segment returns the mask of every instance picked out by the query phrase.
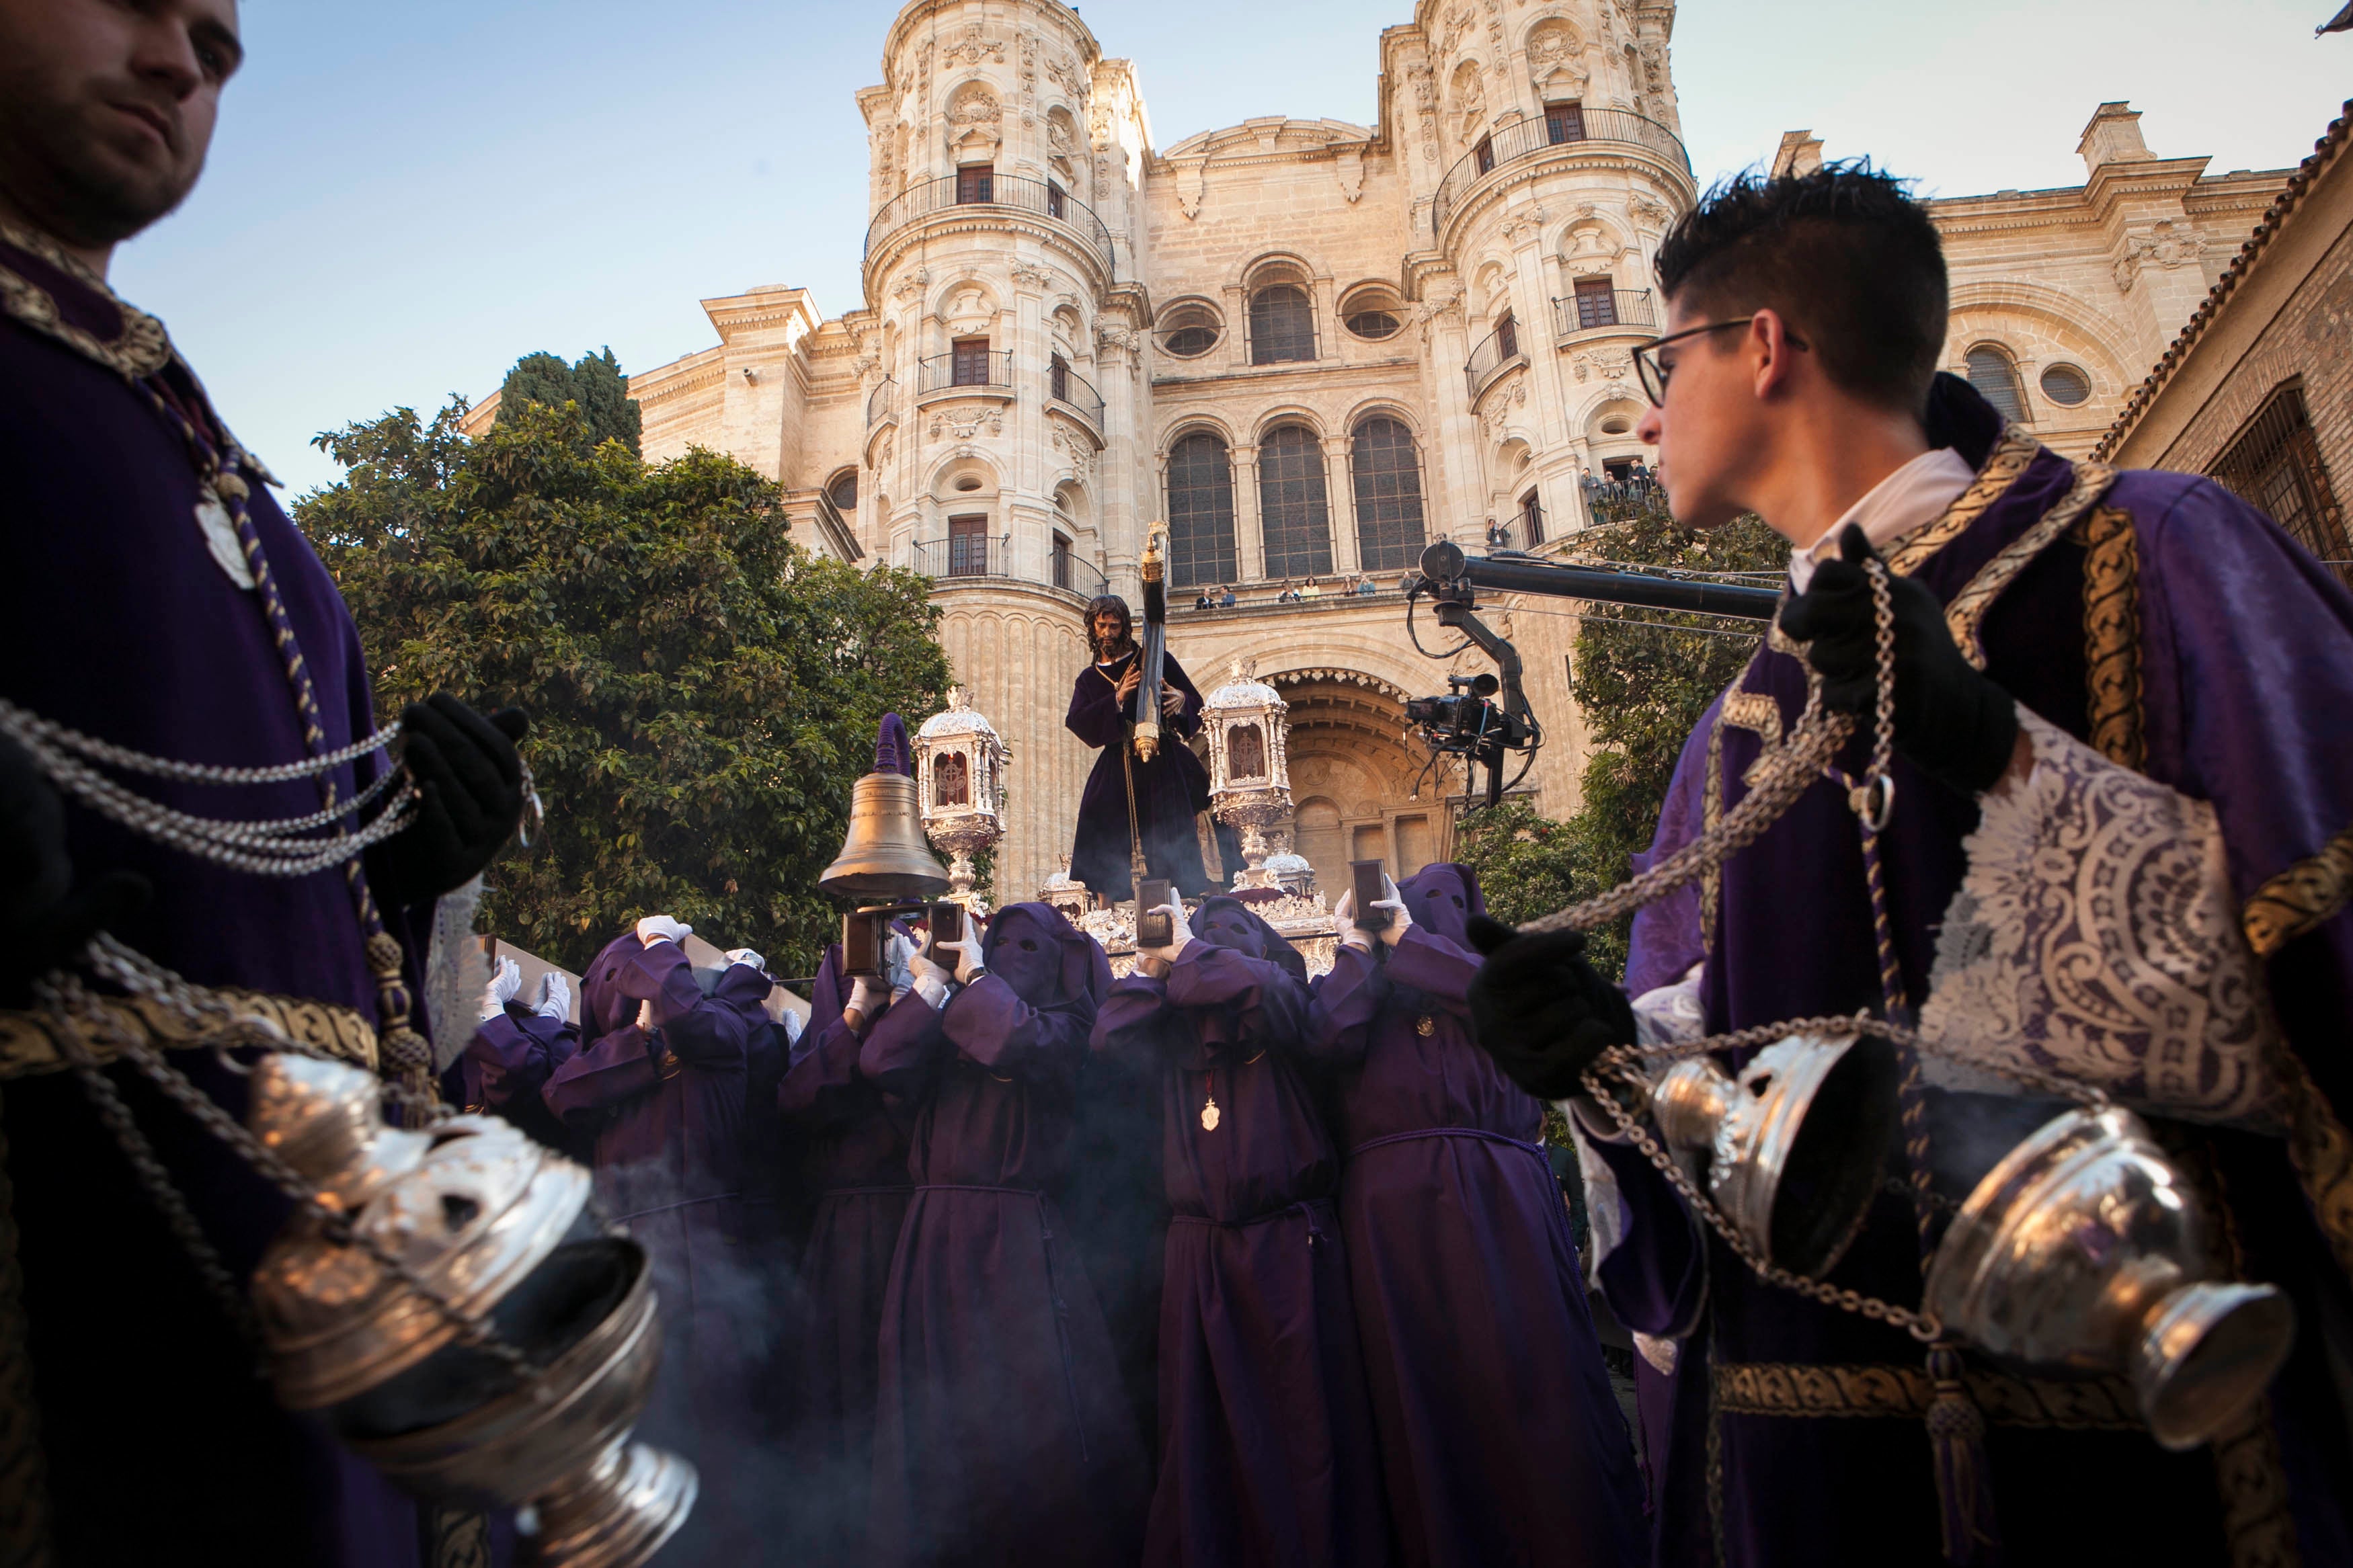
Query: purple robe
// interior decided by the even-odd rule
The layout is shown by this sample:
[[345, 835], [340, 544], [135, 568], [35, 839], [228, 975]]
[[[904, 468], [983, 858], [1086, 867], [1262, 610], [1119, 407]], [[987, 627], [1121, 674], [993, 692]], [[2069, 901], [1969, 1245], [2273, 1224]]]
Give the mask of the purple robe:
[[[753, 1518], [771, 1499], [752, 1476], [758, 1436], [756, 1362], [747, 1350], [765, 1330], [765, 1280], [738, 1246], [748, 1050], [754, 1033], [769, 1026], [762, 1005], [772, 983], [751, 965], [731, 965], [707, 997], [681, 944], [665, 940], [648, 946], [628, 932], [607, 944], [583, 974], [580, 1016], [596, 1038], [552, 1072], [543, 1099], [568, 1125], [592, 1134], [599, 1194], [609, 1215], [646, 1248], [652, 1261], [665, 1329], [665, 1364], [638, 1435], [691, 1458], [702, 1473], [702, 1501], [668, 1554], [681, 1562], [735, 1563], [758, 1535]], [[652, 1033], [637, 1024], [642, 1002], [652, 1003]]]
[[578, 1053], [580, 1036], [578, 1026], [562, 1017], [544, 1017], [519, 1002], [508, 1002], [500, 1015], [480, 1022], [459, 1058], [462, 1106], [470, 1111], [488, 1111], [510, 1121], [544, 1144], [576, 1159], [586, 1155], [583, 1141], [547, 1109], [542, 1093], [554, 1069]]
[[1640, 1492], [1629, 1433], [1605, 1370], [1559, 1184], [1542, 1147], [1542, 1107], [1504, 1076], [1469, 1036], [1467, 988], [1481, 961], [1465, 944], [1466, 917], [1484, 911], [1472, 872], [1445, 863], [1426, 868], [1399, 889], [1415, 923], [1382, 958], [1344, 943], [1314, 994], [1308, 1049], [1338, 1076], [1334, 1103], [1344, 1148], [1340, 1210], [1372, 1404], [1402, 1563], [1436, 1565], [1633, 1563], [1641, 1557]]
[[[2014, 575], [1980, 623], [1987, 672], [2031, 710], [2078, 737], [2133, 741], [2149, 776], [2215, 806], [2239, 898], [2327, 845], [2353, 817], [2353, 599], [2273, 523], [2206, 479], [2162, 472], [2123, 473], [2100, 503], [2123, 517], [2094, 571], [2083, 532], [2062, 535]], [[2335, 1185], [2307, 1194], [2280, 1140], [2159, 1122], [2192, 1182], [2210, 1183], [2229, 1208], [2222, 1245], [2237, 1275], [2277, 1283], [2296, 1301], [2299, 1340], [2251, 1428], [2213, 1450], [2169, 1455], [2137, 1429], [2068, 1429], [1992, 1411], [1986, 1448], [2006, 1564], [2212, 1561], [2297, 1548], [2306, 1564], [2353, 1563], [2347, 1421], [2323, 1340], [2353, 1321], [2353, 1290], [2329, 1244], [2353, 1258], [2345, 1173], [2314, 1172]], [[1611, 1306], [1632, 1329], [1682, 1335], [1665, 1495], [1705, 1500], [1728, 1564], [1935, 1562], [1939, 1508], [1926, 1434], [1917, 1417], [1827, 1417], [1706, 1408], [1727, 1367], [1770, 1363], [1921, 1366], [1920, 1347], [1903, 1333], [1764, 1285], [1712, 1237], [1701, 1244], [1667, 1186], [1630, 1146], [1603, 1144], [1630, 1217], [1629, 1239], [1600, 1268]], [[1819, 782], [1767, 833], [1725, 866], [1704, 983], [1708, 1028], [1721, 1030], [1877, 1004], [1880, 987], [1856, 825], [1838, 789]], [[1966, 867], [1961, 846], [1977, 807], [1898, 758], [1895, 816], [1882, 838], [1896, 953], [1912, 1003], [1926, 995], [1938, 924]], [[2353, 1068], [2341, 1045], [2353, 989], [2353, 918], [2338, 908], [2269, 957], [2270, 994], [2316, 1110], [2341, 1121], [2353, 1108]], [[2067, 493], [2071, 465], [2041, 449], [1967, 527], [1905, 566], [1947, 602]], [[1884, 1194], [1831, 1280], [1905, 1305], [1920, 1298], [1919, 1247], [1908, 1198]], [[1776, 705], [1785, 733], [1805, 699], [1805, 669], [1792, 654], [1761, 648], [1738, 684]], [[1728, 810], [1763, 742], [1755, 730], [1717, 720], [1717, 801]], [[1695, 1531], [1666, 1562], [1707, 1562], [1707, 1531]], [[1711, 1485], [1710, 1427], [1721, 1447], [1720, 1484]], [[2091, 679], [2087, 648], [2102, 654], [2105, 679]], [[2130, 571], [2118, 589], [2116, 533]], [[1706, 767], [1704, 744], [1683, 763]]]
[[1183, 697], [1183, 708], [1174, 719], [1163, 717], [1163, 743], [1149, 764], [1134, 756], [1128, 732], [1133, 704], [1119, 702], [1115, 688], [1140, 655], [1131, 652], [1111, 666], [1091, 664], [1076, 677], [1066, 727], [1099, 753], [1082, 794], [1070, 874], [1097, 896], [1114, 902], [1133, 898], [1128, 779], [1134, 779], [1136, 829], [1141, 833], [1151, 876], [1172, 880], [1185, 897], [1198, 896], [1211, 887], [1202, 858], [1195, 820], [1209, 804], [1208, 774], [1186, 742], [1200, 731], [1202, 698], [1173, 654], [1165, 658], [1165, 683]]
[[[69, 1072], [6, 1081], [5, 1127], [15, 1246], [6, 1268], [21, 1268], [37, 1424], [10, 1423], [46, 1462], [50, 1536], [61, 1563], [267, 1562], [384, 1565], [415, 1563], [419, 1549], [415, 1507], [308, 1418], [283, 1414]], [[0, 471], [10, 522], [0, 533], [0, 580], [16, 584], [0, 622], [0, 695], [45, 718], [144, 752], [191, 762], [247, 766], [297, 762], [309, 754], [288, 677], [257, 595], [237, 588], [214, 560], [195, 518], [199, 482], [184, 434], [130, 381], [0, 309]], [[329, 1002], [376, 1021], [377, 997], [343, 869], [285, 879], [245, 875], [163, 847], [68, 803], [69, 851], [79, 874], [125, 868], [150, 880], [153, 900], [114, 934], [190, 980]], [[254, 467], [247, 467], [250, 512], [315, 685], [328, 749], [372, 731], [373, 707], [358, 636], [334, 584]], [[290, 1210], [282, 1196], [128, 1070], [114, 1069], [136, 1115], [232, 1272], [244, 1279]], [[141, 795], [198, 815], [255, 818], [308, 815], [321, 804], [311, 780], [231, 789], [139, 778]], [[123, 332], [122, 316], [104, 296], [38, 258], [0, 242], [0, 266], [55, 301], [66, 322], [111, 343]], [[246, 1082], [198, 1051], [172, 1052], [174, 1061], [241, 1121]], [[218, 426], [190, 371], [174, 361], [160, 376], [199, 423]], [[384, 910], [417, 980], [415, 910]], [[377, 753], [332, 774], [344, 800], [385, 765]]]
[[807, 1516], [793, 1526], [807, 1555], [818, 1561], [854, 1561], [864, 1547], [871, 1470], [879, 1337], [890, 1267], [912, 1193], [907, 1166], [912, 1108], [885, 1095], [858, 1070], [862, 1041], [841, 1016], [839, 945], [828, 949], [817, 978], [811, 1018], [775, 1098], [777, 1114], [802, 1155], [803, 1180], [817, 1196], [798, 1274], [805, 1316], [793, 1352], [794, 1489]]
[[937, 1010], [911, 992], [874, 1024], [860, 1056], [860, 1070], [886, 1092], [920, 1104], [907, 1167], [916, 1185], [892, 1262], [882, 1319], [868, 1562], [881, 1568], [917, 1563], [1105, 1564], [1134, 1560], [1146, 1472], [1103, 1318], [1048, 1191], [1063, 1177], [1077, 1073], [1110, 972], [1101, 948], [1045, 904], [1016, 904], [997, 912], [983, 942], [988, 973]]
[[[1094, 1032], [1097, 1053], [1147, 1053], [1161, 1061], [1164, 1183], [1172, 1215], [1166, 1247], [1159, 1363], [1160, 1469], [1147, 1531], [1145, 1563], [1159, 1567], [1261, 1563], [1310, 1568], [1388, 1563], [1392, 1555], [1343, 1238], [1334, 1201], [1338, 1163], [1299, 1059], [1310, 1005], [1303, 964], [1288, 942], [1232, 900], [1208, 900], [1197, 918], [1206, 926], [1217, 910], [1240, 911], [1256, 927], [1259, 958], [1197, 938], [1162, 978], [1134, 974], [1114, 985]], [[1219, 1108], [1213, 1128], [1202, 1124], [1210, 1101]]]

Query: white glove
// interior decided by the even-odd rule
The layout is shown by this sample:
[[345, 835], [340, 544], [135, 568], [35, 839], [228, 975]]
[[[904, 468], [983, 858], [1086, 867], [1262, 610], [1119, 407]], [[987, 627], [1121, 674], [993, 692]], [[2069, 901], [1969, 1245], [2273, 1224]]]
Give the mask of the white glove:
[[638, 921], [635, 930], [637, 936], [645, 946], [649, 947], [661, 941], [681, 942], [693, 929], [665, 914], [645, 916]]
[[913, 977], [911, 963], [917, 951], [915, 945], [910, 938], [897, 931], [891, 931], [885, 941], [882, 965], [882, 978], [888, 981], [894, 994], [902, 994], [912, 984]]
[[1355, 924], [1355, 909], [1352, 888], [1344, 891], [1334, 906], [1333, 918], [1339, 931], [1341, 943], [1368, 953], [1373, 946], [1375, 933], [1366, 931]]
[[551, 970], [543, 979], [540, 997], [533, 1009], [538, 1016], [561, 1020], [568, 1016], [572, 1003], [571, 987], [562, 973]]
[[503, 1012], [505, 1004], [516, 996], [522, 985], [522, 974], [519, 964], [512, 958], [501, 955], [498, 959], [492, 974], [485, 988], [480, 1000], [480, 1017], [485, 1022], [496, 1017]]
[[888, 994], [881, 981], [871, 976], [858, 976], [853, 981], [850, 995], [844, 1008], [845, 1016], [850, 1013], [858, 1014], [861, 1022], [875, 1016], [887, 1002]]
[[1374, 903], [1373, 908], [1388, 910], [1391, 915], [1390, 922], [1377, 933], [1385, 945], [1394, 948], [1414, 923], [1399, 890], [1392, 880], [1384, 873], [1383, 885], [1387, 897]]
[[748, 948], [741, 948], [727, 951], [725, 955], [731, 965], [742, 965], [751, 967], [764, 973], [767, 973], [765, 958], [755, 951]]
[[1138, 947], [1143, 955], [1155, 959], [1165, 963], [1173, 963], [1194, 940], [1181, 898], [1173, 896], [1166, 907], [1171, 914], [1171, 941], [1164, 947]]
[[953, 989], [955, 972], [944, 967], [920, 952], [911, 953], [912, 989], [936, 1011], [944, 1006]]
[[657, 1026], [655, 1018], [652, 999], [642, 1000], [636, 1020], [637, 1026], [643, 1032], [651, 1033]]
[[955, 942], [938, 942], [934, 944], [936, 951], [955, 953], [953, 977], [960, 984], [970, 984], [975, 973], [982, 969], [981, 941], [968, 935], [965, 940]]

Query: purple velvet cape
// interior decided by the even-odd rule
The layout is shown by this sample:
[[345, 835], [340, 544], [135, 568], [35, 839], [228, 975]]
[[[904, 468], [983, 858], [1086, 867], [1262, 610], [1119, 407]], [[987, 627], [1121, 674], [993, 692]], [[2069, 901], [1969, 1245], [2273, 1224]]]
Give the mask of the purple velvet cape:
[[1467, 990], [1481, 960], [1466, 946], [1466, 916], [1485, 911], [1473, 871], [1443, 862], [1425, 868], [1399, 888], [1415, 923], [1382, 958], [1344, 943], [1315, 989], [1307, 1049], [1336, 1075], [1335, 1116], [1345, 1149], [1339, 1206], [1389, 1502], [1402, 1563], [1464, 1568], [1501, 1563], [1578, 1566], [1630, 1563], [1639, 1556], [1641, 1498], [1629, 1433], [1604, 1367], [1559, 1184], [1542, 1148], [1542, 1107], [1504, 1076], [1470, 1037]]
[[[416, 1510], [311, 1420], [282, 1414], [70, 1073], [6, 1082], [6, 1156], [52, 1538], [62, 1563], [223, 1561], [390, 1565], [417, 1561]], [[136, 750], [178, 760], [247, 766], [300, 761], [308, 754], [294, 700], [258, 595], [237, 588], [212, 558], [195, 517], [198, 480], [184, 435], [124, 376], [0, 313], [0, 476], [9, 520], [0, 533], [0, 580], [13, 585], [0, 625], [0, 694], [41, 716]], [[376, 994], [342, 868], [289, 880], [248, 876], [163, 847], [68, 803], [69, 849], [79, 875], [121, 867], [148, 878], [154, 898], [115, 934], [190, 980], [331, 1002], [375, 1021]], [[250, 511], [316, 685], [327, 746], [338, 749], [374, 727], [360, 640], [334, 584], [255, 468], [246, 468]], [[284, 1199], [176, 1109], [117, 1068], [136, 1115], [231, 1269], [243, 1279], [289, 1212]], [[227, 789], [141, 778], [142, 795], [203, 816], [248, 817], [304, 816], [320, 806], [312, 781]], [[112, 303], [37, 258], [0, 244], [0, 264], [52, 297], [68, 322], [111, 342], [122, 328]], [[195, 1051], [173, 1059], [241, 1121], [246, 1083]], [[176, 362], [161, 375], [203, 422], [214, 421], [195, 378]], [[384, 911], [417, 980], [415, 911]], [[385, 765], [377, 753], [334, 774], [344, 800]]]
[[[702, 1472], [702, 1502], [676, 1542], [664, 1552], [681, 1563], [739, 1562], [759, 1534], [755, 1518], [769, 1498], [753, 1479], [760, 1426], [754, 1364], [744, 1351], [765, 1331], [767, 1284], [756, 1263], [738, 1245], [748, 1050], [755, 1032], [770, 1026], [762, 1005], [771, 982], [749, 965], [731, 965], [712, 995], [704, 995], [681, 945], [666, 940], [648, 947], [631, 931], [608, 943], [583, 973], [580, 1016], [591, 1043], [552, 1072], [543, 1099], [567, 1124], [592, 1135], [598, 1189], [608, 1212], [651, 1256], [665, 1331], [665, 1363], [639, 1435], [692, 1458]], [[651, 1001], [654, 1028], [650, 1036], [635, 1021], [643, 1002]], [[677, 1058], [674, 1069], [659, 1065], [665, 1052]]]
[[793, 1526], [807, 1555], [818, 1561], [853, 1562], [862, 1553], [866, 1531], [877, 1380], [877, 1349], [889, 1270], [912, 1192], [907, 1168], [913, 1107], [884, 1094], [857, 1070], [861, 1040], [844, 1019], [839, 946], [828, 946], [813, 987], [811, 1016], [774, 1100], [789, 1143], [799, 1151], [802, 1182], [816, 1196], [799, 1269], [803, 1318], [791, 1352], [794, 1489], [808, 1516]]
[[[877, 1565], [986, 1563], [1088, 1565], [1134, 1561], [1141, 1523], [1146, 1469], [1103, 1319], [1048, 1191], [1063, 1177], [1076, 1077], [1110, 973], [1102, 949], [1047, 905], [1025, 903], [1001, 910], [988, 925], [982, 956], [994, 972], [961, 990], [937, 1013], [912, 992], [874, 1023], [860, 1056], [860, 1071], [887, 1093], [920, 1104], [907, 1167], [916, 1184], [892, 1263], [882, 1316], [868, 1563]], [[1027, 974], [1001, 959], [1003, 945], [1023, 931], [1042, 938], [1053, 954], [1050, 974]]]
[[[2353, 599], [2272, 522], [2208, 480], [2162, 472], [2126, 472], [2101, 503], [2127, 515], [2137, 573], [2127, 590], [2139, 696], [2128, 721], [2146, 746], [2145, 773], [2215, 806], [2241, 898], [2346, 831], [2353, 808]], [[2299, 1341], [2254, 1429], [2214, 1451], [2167, 1455], [2142, 1433], [1992, 1422], [1987, 1450], [2007, 1563], [2210, 1561], [2292, 1536], [2306, 1564], [2353, 1563], [2353, 1462], [2317, 1325], [2353, 1321], [2352, 1290], [2279, 1140], [2160, 1123], [2192, 1175], [2219, 1180], [2242, 1276], [2278, 1283], [2297, 1300]], [[1681, 1350], [1662, 1489], [1668, 1500], [1705, 1496], [1709, 1363], [1920, 1364], [1920, 1349], [1901, 1333], [1763, 1285], [1711, 1237], [1701, 1247], [1672, 1194], [1633, 1149], [1604, 1147], [1625, 1196], [1632, 1231], [1600, 1270], [1612, 1308], [1632, 1329], [1677, 1333], [1705, 1319]], [[1916, 1418], [1810, 1418], [1719, 1411], [1722, 1530], [1729, 1563], [1931, 1562], [1937, 1556], [1937, 1506], [1924, 1430]], [[1725, 867], [1704, 992], [1711, 1030], [1876, 1005], [1879, 990], [1856, 826], [1838, 791], [1819, 783], [1764, 837]], [[1994, 603], [1981, 625], [1989, 676], [2054, 725], [2088, 736], [2087, 624], [2117, 609], [2113, 576], [2087, 593], [2086, 549], [2076, 534], [2044, 549]], [[1965, 867], [1961, 846], [1977, 807], [1897, 759], [1896, 816], [1883, 840], [1897, 952], [1910, 998], [1925, 996], [1938, 922]], [[2341, 1045], [2353, 981], [2353, 919], [2338, 910], [2269, 958], [2272, 997], [2295, 1054], [2332, 1116], [2353, 1110], [2353, 1068]], [[1973, 522], [1915, 569], [1947, 601], [2067, 491], [2069, 466], [2043, 450]], [[1918, 1247], [1908, 1200], [1883, 1194], [1831, 1281], [1909, 1304], [1919, 1297]], [[1795, 721], [1806, 686], [1796, 658], [1762, 648], [1739, 684], [1776, 700], [1785, 730]], [[1723, 805], [1736, 803], [1761, 737], [1725, 723], [1718, 759]], [[1664, 1562], [1706, 1562], [1706, 1531], [1694, 1530]], [[2334, 1189], [2340, 1255], [2347, 1243], [2342, 1172]], [[2134, 1497], [2132, 1508], [2087, 1507], [2086, 1499]], [[1706, 767], [1704, 743], [1683, 763]]]
[[1197, 896], [1209, 889], [1196, 827], [1196, 815], [1209, 805], [1208, 773], [1185, 742], [1200, 731], [1202, 698], [1173, 654], [1165, 658], [1166, 683], [1185, 700], [1179, 715], [1163, 722], [1164, 742], [1150, 764], [1126, 752], [1131, 706], [1118, 702], [1114, 688], [1140, 655], [1132, 652], [1110, 668], [1090, 664], [1076, 676], [1066, 727], [1099, 753], [1082, 794], [1070, 874], [1098, 896], [1115, 902], [1133, 897], [1127, 791], [1128, 772], [1132, 770], [1136, 790], [1136, 817], [1152, 876], [1171, 879], [1185, 896]]
[[586, 1159], [584, 1140], [552, 1113], [541, 1096], [553, 1070], [579, 1052], [580, 1027], [565, 1018], [542, 1016], [522, 1003], [510, 1001], [499, 1016], [480, 1022], [459, 1058], [464, 1109], [494, 1113], [514, 1123], [537, 1140], [574, 1158]]
[[[1172, 1216], [1166, 1237], [1158, 1360], [1160, 1459], [1144, 1561], [1156, 1568], [1235, 1563], [1381, 1564], [1393, 1557], [1343, 1237], [1333, 1201], [1339, 1164], [1302, 1062], [1310, 1006], [1303, 965], [1291, 944], [1255, 916], [1267, 960], [1195, 940], [1162, 979], [1135, 973], [1113, 985], [1092, 1042], [1096, 1054], [1147, 1055], [1160, 1061], [1164, 1181]], [[1212, 1096], [1220, 1111], [1216, 1128], [1203, 1129], [1201, 1113]]]

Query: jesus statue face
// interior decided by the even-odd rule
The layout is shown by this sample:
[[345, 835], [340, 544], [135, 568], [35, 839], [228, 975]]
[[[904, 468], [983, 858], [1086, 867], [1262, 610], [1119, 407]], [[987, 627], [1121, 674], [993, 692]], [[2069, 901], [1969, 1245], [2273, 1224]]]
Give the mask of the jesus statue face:
[[1126, 617], [1109, 610], [1102, 610], [1092, 615], [1089, 622], [1090, 640], [1097, 662], [1109, 662], [1130, 650], [1134, 646]]

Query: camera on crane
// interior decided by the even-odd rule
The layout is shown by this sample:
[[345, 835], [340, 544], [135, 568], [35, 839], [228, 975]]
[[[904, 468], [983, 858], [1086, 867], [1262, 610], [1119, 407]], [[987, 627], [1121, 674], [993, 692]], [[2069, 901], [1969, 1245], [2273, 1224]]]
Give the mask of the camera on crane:
[[1487, 672], [1471, 676], [1448, 677], [1449, 695], [1410, 699], [1404, 705], [1408, 721], [1419, 728], [1430, 750], [1456, 754], [1478, 756], [1492, 744], [1511, 747], [1525, 741], [1526, 729], [1491, 700], [1501, 687], [1497, 677]]

